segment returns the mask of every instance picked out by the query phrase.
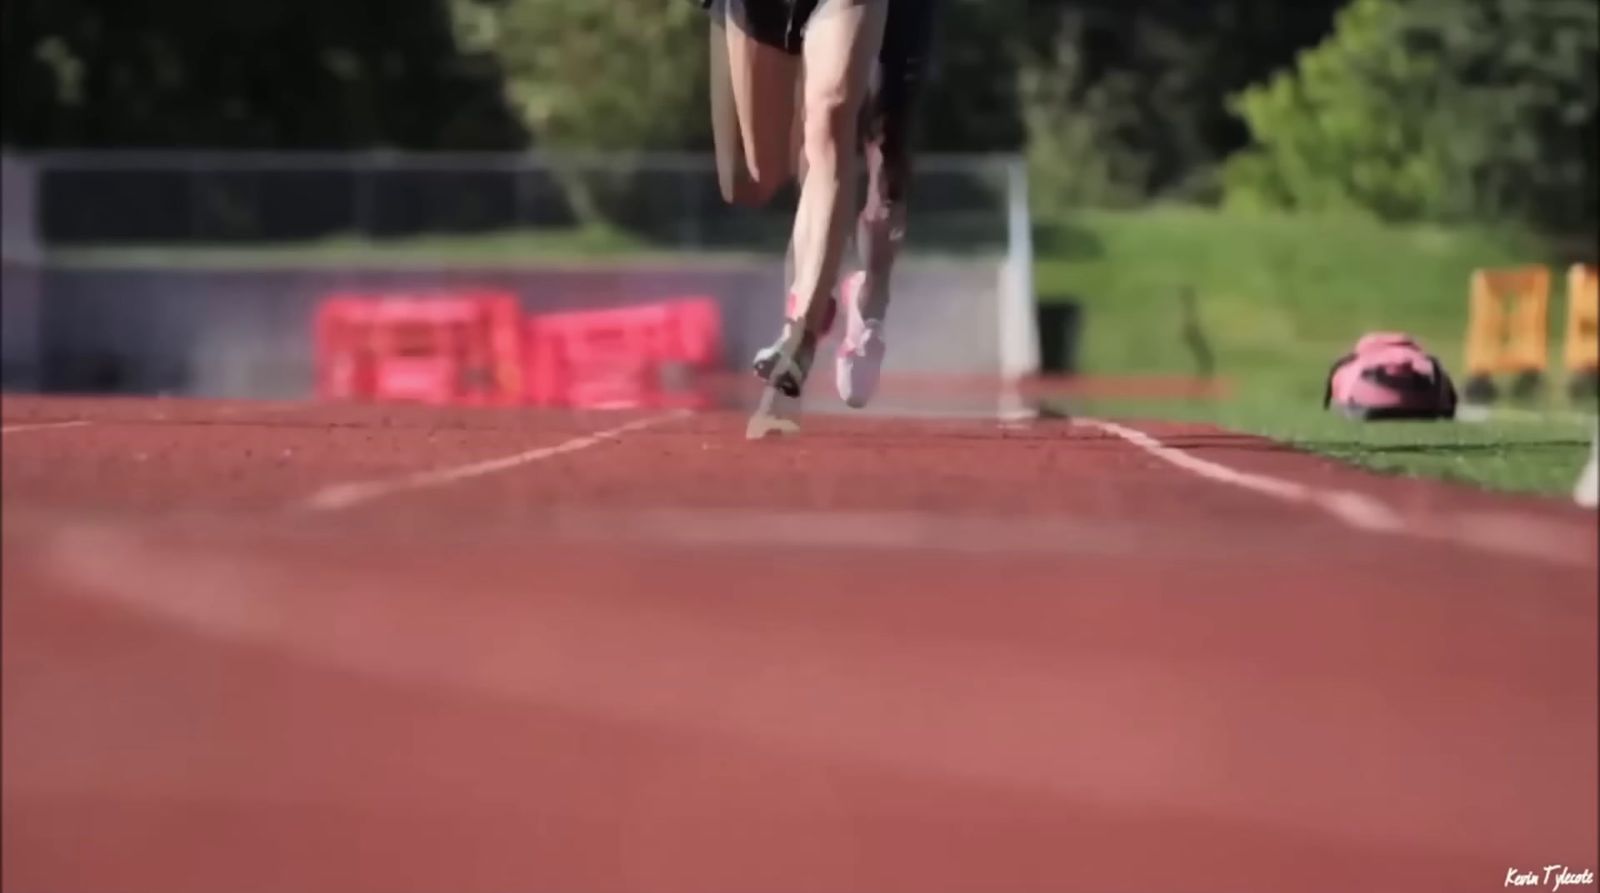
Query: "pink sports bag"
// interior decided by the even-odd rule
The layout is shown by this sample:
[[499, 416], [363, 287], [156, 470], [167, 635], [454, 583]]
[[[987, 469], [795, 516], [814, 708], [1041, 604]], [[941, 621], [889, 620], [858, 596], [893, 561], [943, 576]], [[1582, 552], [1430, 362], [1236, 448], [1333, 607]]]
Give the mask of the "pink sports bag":
[[1404, 333], [1380, 332], [1364, 335], [1349, 353], [1340, 358], [1330, 369], [1324, 395], [1324, 408], [1336, 407], [1347, 416], [1363, 419], [1454, 419], [1457, 402], [1456, 390], [1442, 364], [1413, 337]]

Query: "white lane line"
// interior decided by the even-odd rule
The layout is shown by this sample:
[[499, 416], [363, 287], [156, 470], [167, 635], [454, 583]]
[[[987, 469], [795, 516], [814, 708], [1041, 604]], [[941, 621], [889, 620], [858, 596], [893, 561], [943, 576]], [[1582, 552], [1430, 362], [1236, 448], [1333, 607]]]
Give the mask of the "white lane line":
[[1159, 458], [1207, 480], [1244, 489], [1284, 501], [1317, 505], [1353, 527], [1378, 532], [1396, 532], [1404, 529], [1406, 525], [1399, 515], [1381, 502], [1363, 494], [1346, 491], [1326, 491], [1295, 482], [1254, 473], [1240, 471], [1196, 456], [1166, 444], [1145, 432], [1111, 422], [1079, 418], [1075, 423], [1114, 435]]
[[336, 511], [405, 491], [432, 488], [508, 470], [523, 465], [586, 449], [623, 435], [684, 418], [691, 414], [687, 409], [639, 419], [628, 423], [568, 440], [554, 446], [537, 448], [509, 456], [447, 468], [431, 470], [385, 480], [349, 482], [331, 485], [315, 493], [302, 506], [310, 511]]
[[86, 426], [92, 423], [86, 420], [75, 420], [62, 422], [40, 423], [30, 423], [11, 425], [0, 427], [0, 435], [36, 431], [60, 429]]
[[1586, 567], [1594, 565], [1593, 531], [1584, 525], [1511, 512], [1473, 512], [1407, 517], [1376, 497], [1352, 491], [1326, 489], [1271, 476], [1243, 471], [1195, 456], [1136, 429], [1103, 420], [1079, 418], [1072, 423], [1111, 434], [1160, 459], [1204, 479], [1260, 494], [1283, 502], [1308, 505], [1321, 510], [1353, 528], [1374, 533], [1396, 533], [1557, 564]]

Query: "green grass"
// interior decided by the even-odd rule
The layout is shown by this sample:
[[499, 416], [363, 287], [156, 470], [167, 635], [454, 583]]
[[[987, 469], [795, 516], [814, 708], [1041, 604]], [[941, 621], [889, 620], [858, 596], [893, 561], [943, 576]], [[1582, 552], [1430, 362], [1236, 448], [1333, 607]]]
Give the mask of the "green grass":
[[1194, 296], [1193, 329], [1215, 357], [1215, 373], [1234, 382], [1248, 396], [1304, 400], [1319, 397], [1328, 365], [1366, 330], [1401, 329], [1417, 334], [1453, 370], [1460, 370], [1469, 278], [1476, 267], [1546, 261], [1546, 252], [1536, 240], [1515, 232], [1389, 226], [1364, 220], [1232, 214], [1189, 208], [1159, 208], [1136, 212], [1090, 212], [1038, 227], [1036, 285], [1043, 301], [1073, 297], [1086, 310], [1080, 363], [1096, 373], [1184, 374], [1196, 372], [1197, 362], [1180, 297], [1187, 291]]
[[1557, 418], [1535, 421], [1490, 421], [1482, 423], [1361, 423], [1297, 413], [1279, 413], [1256, 420], [1237, 412], [1229, 427], [1270, 436], [1276, 440], [1386, 474], [1443, 479], [1501, 491], [1533, 493], [1564, 497], [1570, 494], [1587, 459], [1592, 430], [1580, 420]]
[[1509, 410], [1494, 411], [1484, 421], [1400, 422], [1362, 422], [1324, 411], [1316, 404], [1290, 403], [1275, 399], [1241, 398], [1211, 404], [1168, 402], [1081, 402], [1068, 407], [1071, 412], [1092, 416], [1201, 422], [1268, 438], [1384, 474], [1440, 479], [1499, 491], [1568, 497], [1588, 457], [1595, 421], [1594, 412]]

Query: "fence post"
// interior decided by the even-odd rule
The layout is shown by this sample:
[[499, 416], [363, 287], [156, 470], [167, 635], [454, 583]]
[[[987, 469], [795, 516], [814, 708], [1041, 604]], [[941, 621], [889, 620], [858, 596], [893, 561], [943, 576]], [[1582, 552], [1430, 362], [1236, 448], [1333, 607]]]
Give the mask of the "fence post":
[[1036, 414], [1024, 405], [1017, 389], [1023, 379], [1039, 373], [1040, 351], [1033, 270], [1032, 223], [1029, 202], [1028, 168], [1025, 158], [1017, 157], [1009, 160], [1004, 169], [1006, 177], [1008, 251], [1000, 294], [999, 321], [999, 352], [1003, 380], [1000, 412], [1003, 417], [1022, 418]]

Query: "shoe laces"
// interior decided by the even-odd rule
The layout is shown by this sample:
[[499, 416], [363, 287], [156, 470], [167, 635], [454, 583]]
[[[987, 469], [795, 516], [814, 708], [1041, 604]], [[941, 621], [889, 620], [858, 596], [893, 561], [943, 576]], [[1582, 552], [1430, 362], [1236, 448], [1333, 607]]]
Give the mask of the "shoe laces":
[[881, 328], [882, 324], [881, 320], [862, 320], [857, 328], [853, 326], [842, 346], [845, 352], [857, 356], [865, 356], [867, 347], [869, 343], [876, 341], [881, 343], [883, 339]]

